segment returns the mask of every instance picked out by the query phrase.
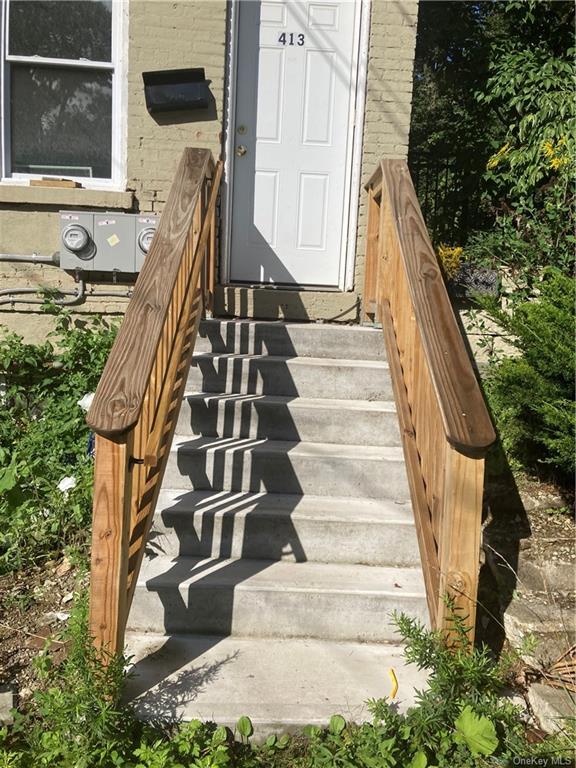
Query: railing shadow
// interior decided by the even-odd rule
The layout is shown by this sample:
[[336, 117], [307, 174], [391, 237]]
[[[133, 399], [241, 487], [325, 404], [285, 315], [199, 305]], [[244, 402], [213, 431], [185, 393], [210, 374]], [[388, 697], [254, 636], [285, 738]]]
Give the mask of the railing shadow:
[[[486, 644], [497, 657], [502, 650], [505, 640], [504, 614], [516, 590], [521, 541], [530, 537], [531, 531], [528, 519], [514, 476], [499, 439], [486, 455], [482, 520], [483, 526], [483, 562], [480, 569], [478, 591], [475, 641], [477, 645]], [[467, 353], [481, 387], [483, 365], [477, 360], [459, 310], [475, 306], [474, 302], [453, 301], [454, 314], [466, 348]]]
[[[237, 587], [283, 558], [302, 563], [307, 558], [291, 517], [304, 493], [289, 456], [299, 441], [299, 433], [288, 404], [297, 393], [288, 365], [258, 366], [258, 359], [245, 359], [243, 368], [238, 358], [221, 358], [216, 367], [200, 356], [196, 360], [202, 375], [202, 391], [210, 393], [210, 400], [187, 412], [193, 436], [182, 445], [177, 460], [181, 486], [193, 489], [180, 492], [162, 513], [164, 527], [173, 529], [178, 541], [178, 552], [166, 550], [170, 538], [152, 534], [148, 543], [147, 556], [173, 555], [171, 569], [147, 582], [146, 589], [157, 594], [162, 606], [164, 632], [195, 634], [193, 653], [182, 638], [167, 637], [162, 646], [152, 654], [136, 662], [131, 669], [130, 698], [140, 697], [136, 706], [145, 716], [159, 711], [173, 718], [181, 707], [197, 698], [199, 688], [216, 679], [233, 657], [209, 667], [192, 662], [234, 632]], [[284, 324], [279, 324], [271, 333], [269, 324], [240, 324], [235, 328], [229, 323], [221, 325], [227, 335], [239, 331], [241, 337], [221, 336], [213, 323], [205, 332], [213, 351], [222, 354], [235, 350], [243, 354], [282, 354], [287, 359], [297, 355]], [[272, 464], [254, 448], [279, 439], [279, 428], [286, 437]], [[270, 391], [290, 399], [275, 402], [273, 419], [265, 417], [260, 397]], [[281, 490], [280, 502], [269, 517], [260, 513], [271, 508], [266, 494]], [[203, 447], [209, 439], [212, 448], [186, 455], [186, 448]], [[147, 702], [146, 693], [154, 689], [153, 701]], [[254, 616], [254, 629], [261, 618]], [[217, 406], [226, 397], [223, 409]]]
[[517, 587], [521, 542], [531, 536], [530, 524], [512, 472], [499, 441], [487, 454], [483, 517], [483, 538], [484, 560], [480, 571], [477, 622], [477, 643], [486, 643], [496, 656], [502, 651], [505, 639], [504, 615]]

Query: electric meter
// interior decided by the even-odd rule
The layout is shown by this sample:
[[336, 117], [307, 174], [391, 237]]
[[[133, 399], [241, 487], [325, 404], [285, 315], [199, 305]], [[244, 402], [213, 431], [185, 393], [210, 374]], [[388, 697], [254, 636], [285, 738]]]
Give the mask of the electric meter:
[[139, 232], [138, 239], [138, 245], [141, 250], [144, 254], [147, 254], [151, 245], [156, 229], [155, 227], [146, 227]]
[[71, 224], [65, 228], [62, 234], [62, 241], [66, 248], [76, 254], [79, 258], [90, 259], [94, 253], [86, 251], [91, 241], [88, 231], [81, 224]]

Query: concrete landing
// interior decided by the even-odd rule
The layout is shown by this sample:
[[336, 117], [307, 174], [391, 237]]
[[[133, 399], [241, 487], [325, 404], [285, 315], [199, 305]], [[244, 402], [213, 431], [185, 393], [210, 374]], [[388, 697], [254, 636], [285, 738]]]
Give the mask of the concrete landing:
[[359, 722], [370, 717], [365, 702], [370, 698], [383, 698], [391, 694], [392, 684], [388, 670], [393, 669], [398, 681], [398, 693], [392, 704], [404, 711], [415, 702], [415, 689], [426, 687], [426, 675], [414, 666], [406, 664], [400, 646], [311, 640], [258, 639], [254, 638], [140, 635], [132, 633], [128, 637], [128, 653], [133, 655], [131, 671], [135, 675], [128, 683], [127, 693], [142, 719], [158, 718], [169, 721], [194, 719], [209, 720], [233, 727], [240, 715], [248, 715], [254, 723], [256, 738], [301, 728], [307, 724], [326, 725], [332, 714], [339, 713], [348, 720]]

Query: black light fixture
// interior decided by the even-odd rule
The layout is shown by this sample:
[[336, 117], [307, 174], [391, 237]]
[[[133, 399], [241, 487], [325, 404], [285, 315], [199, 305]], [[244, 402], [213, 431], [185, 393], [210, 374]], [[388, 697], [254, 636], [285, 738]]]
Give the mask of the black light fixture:
[[208, 108], [212, 97], [205, 76], [205, 68], [190, 68], [184, 69], [161, 71], [144, 72], [143, 77], [147, 110], [151, 114], [178, 111], [187, 111]]

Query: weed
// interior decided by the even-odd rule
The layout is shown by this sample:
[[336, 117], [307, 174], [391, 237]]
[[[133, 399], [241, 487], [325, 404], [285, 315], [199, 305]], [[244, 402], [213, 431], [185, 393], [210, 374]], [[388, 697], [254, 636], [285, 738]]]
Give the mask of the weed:
[[5, 333], [0, 340], [0, 379], [3, 383], [0, 414], [0, 574], [33, 565], [70, 547], [81, 551], [89, 528], [92, 486], [92, 461], [87, 451], [89, 431], [85, 421], [85, 413], [77, 402], [86, 394], [94, 391], [115, 336], [116, 328], [100, 318], [74, 322], [68, 313], [60, 312], [56, 319], [56, 329], [44, 344], [27, 344], [15, 333]]

